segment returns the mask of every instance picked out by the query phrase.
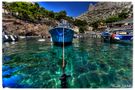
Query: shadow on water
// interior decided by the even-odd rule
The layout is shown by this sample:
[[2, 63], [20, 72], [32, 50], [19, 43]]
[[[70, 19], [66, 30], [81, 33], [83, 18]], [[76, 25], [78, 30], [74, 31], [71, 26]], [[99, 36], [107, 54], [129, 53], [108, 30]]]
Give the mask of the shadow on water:
[[[128, 88], [132, 87], [132, 55], [133, 51], [132, 49], [132, 45], [114, 44], [104, 43], [102, 42], [98, 39], [75, 39], [72, 45], [68, 46], [65, 47], [65, 58], [64, 58], [66, 65], [64, 69], [65, 73], [62, 72], [62, 47], [60, 47], [56, 46], [49, 42], [39, 42], [34, 40], [24, 41], [19, 41], [18, 43], [7, 48], [3, 54], [3, 64], [2, 68], [3, 72], [2, 74], [3, 80], [3, 87], [20, 88], [61, 88], [63, 83], [65, 86], [62, 87], [75, 88], [112, 88], [110, 87], [117, 88], [125, 87]], [[61, 82], [64, 81], [66, 82]]]

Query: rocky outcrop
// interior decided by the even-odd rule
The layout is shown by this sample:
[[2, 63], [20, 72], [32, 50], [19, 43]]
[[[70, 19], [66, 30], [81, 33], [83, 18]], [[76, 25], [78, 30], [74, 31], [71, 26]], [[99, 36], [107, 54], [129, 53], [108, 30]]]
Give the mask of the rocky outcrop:
[[88, 11], [84, 13], [78, 17], [76, 18], [82, 20], [86, 20], [89, 24], [96, 21], [101, 20], [101, 19], [104, 20], [114, 15], [117, 15], [123, 11], [126, 12], [130, 13], [127, 15], [130, 17], [132, 17], [133, 13], [133, 6], [131, 2], [99, 2], [94, 5], [92, 4], [89, 5]]
[[54, 20], [44, 19], [40, 21], [42, 22], [34, 23], [22, 20], [16, 18], [11, 15], [3, 15], [2, 21], [3, 29], [3, 30], [9, 34], [25, 35], [37, 35], [35, 36], [40, 35], [47, 35], [45, 36], [49, 35], [49, 32], [48, 31], [50, 27], [57, 25], [58, 22]]

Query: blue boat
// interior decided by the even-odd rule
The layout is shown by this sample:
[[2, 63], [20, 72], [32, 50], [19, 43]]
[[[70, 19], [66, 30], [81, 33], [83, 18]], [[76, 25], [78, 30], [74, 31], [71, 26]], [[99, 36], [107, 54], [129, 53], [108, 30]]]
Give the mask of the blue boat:
[[102, 32], [101, 34], [101, 38], [105, 41], [103, 42], [110, 42], [110, 34], [107, 30], [106, 32]]
[[133, 42], [133, 30], [114, 30], [116, 31], [104, 32], [102, 33], [101, 36], [105, 42], [106, 41], [112, 43], [125, 43], [132, 44]]
[[64, 45], [67, 45], [72, 44], [73, 39], [74, 35], [74, 31], [70, 28], [70, 24], [64, 21], [62, 23], [56, 27], [49, 30], [50, 33], [52, 38], [53, 43], [57, 45], [62, 45], [64, 42]]

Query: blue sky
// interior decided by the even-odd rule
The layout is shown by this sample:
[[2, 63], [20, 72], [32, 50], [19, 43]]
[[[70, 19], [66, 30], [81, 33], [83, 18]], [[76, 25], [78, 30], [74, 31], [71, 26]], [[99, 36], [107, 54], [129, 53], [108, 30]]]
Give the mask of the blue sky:
[[43, 7], [48, 10], [56, 12], [58, 12], [62, 10], [65, 10], [66, 11], [68, 16], [70, 16], [74, 17], [78, 16], [83, 13], [87, 11], [90, 3], [95, 4], [95, 2], [38, 2], [38, 4], [42, 7]]

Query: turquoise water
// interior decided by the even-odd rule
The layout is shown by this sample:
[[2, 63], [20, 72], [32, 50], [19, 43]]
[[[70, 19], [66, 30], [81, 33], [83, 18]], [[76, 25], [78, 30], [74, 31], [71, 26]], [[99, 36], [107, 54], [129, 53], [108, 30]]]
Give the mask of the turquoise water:
[[[99, 39], [74, 39], [73, 44], [70, 46], [65, 47], [65, 60], [66, 64], [65, 71], [66, 74], [72, 76], [67, 78], [67, 87], [70, 88], [131, 88], [132, 86], [132, 79], [133, 81], [132, 74], [132, 60], [133, 46], [131, 45], [114, 44], [104, 43]], [[37, 39], [32, 39], [30, 40], [20, 40], [19, 42], [13, 43], [4, 43], [3, 46], [3, 64], [2, 68], [3, 72], [2, 74], [3, 80], [3, 87], [18, 88], [61, 88], [61, 83], [60, 78], [62, 74], [62, 47], [54, 46], [52, 43], [48, 42], [38, 42]]]

